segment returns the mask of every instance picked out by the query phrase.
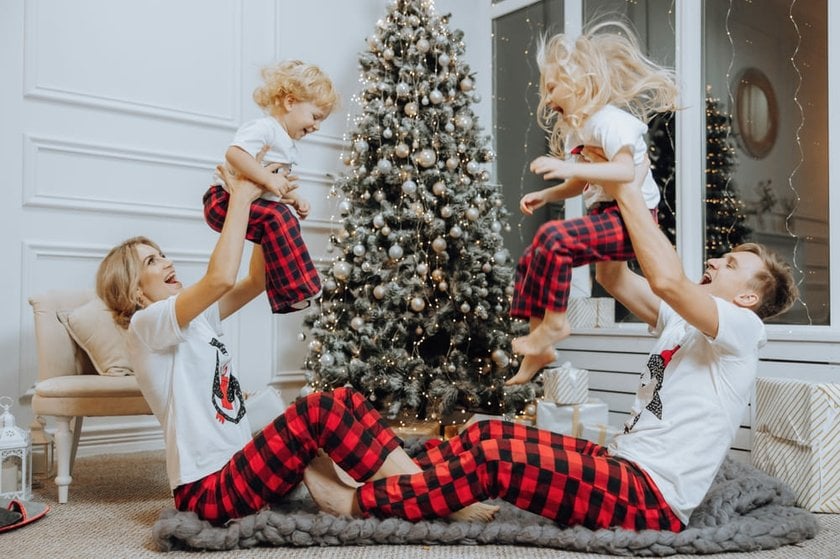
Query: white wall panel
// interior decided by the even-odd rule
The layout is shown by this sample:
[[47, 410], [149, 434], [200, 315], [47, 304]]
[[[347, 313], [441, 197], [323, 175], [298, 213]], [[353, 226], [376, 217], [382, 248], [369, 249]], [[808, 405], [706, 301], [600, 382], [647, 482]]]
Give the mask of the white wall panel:
[[26, 96], [60, 102], [79, 103], [96, 107], [230, 126], [239, 120], [240, 91], [236, 80], [228, 79], [240, 75], [242, 36], [242, 2], [226, 0], [183, 0], [176, 2], [157, 0], [130, 3], [87, 0], [64, 2], [57, 0], [30, 0], [26, 3], [25, 24]]

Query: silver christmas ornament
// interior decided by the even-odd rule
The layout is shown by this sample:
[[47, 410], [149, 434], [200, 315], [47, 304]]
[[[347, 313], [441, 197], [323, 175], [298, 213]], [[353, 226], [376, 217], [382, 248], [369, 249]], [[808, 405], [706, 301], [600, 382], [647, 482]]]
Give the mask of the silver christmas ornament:
[[364, 256], [366, 252], [366, 249], [364, 245], [360, 244], [356, 244], [353, 248], [353, 252], [355, 256], [360, 257]]
[[363, 328], [365, 324], [365, 322], [363, 318], [359, 316], [354, 316], [351, 320], [350, 324], [351, 328], [357, 331]]
[[479, 210], [475, 207], [471, 207], [466, 210], [466, 216], [469, 221], [475, 221], [479, 218], [480, 214]]
[[324, 367], [330, 367], [334, 365], [335, 359], [332, 354], [328, 353], [324, 353], [319, 360], [320, 364]]
[[470, 313], [471, 307], [468, 302], [463, 302], [460, 307], [460, 311], [464, 314]]
[[446, 160], [446, 167], [451, 171], [457, 169], [457, 168], [459, 164], [460, 163], [458, 158], [454, 157], [451, 157]]
[[443, 53], [438, 57], [438, 61], [441, 66], [448, 66], [451, 60], [449, 55], [445, 53]]
[[389, 128], [387, 128], [383, 130], [382, 134], [384, 138], [388, 139], [392, 138], [393, 134], [393, 131]]
[[466, 131], [472, 128], [473, 124], [473, 120], [470, 115], [461, 113], [455, 116], [454, 123], [457, 127], [462, 129]]
[[391, 231], [390, 226], [386, 225], [381, 228], [380, 232], [383, 236], [387, 237], [391, 235]]
[[490, 273], [492, 270], [492, 265], [489, 263], [484, 263], [482, 266], [482, 271], [485, 273]]
[[324, 286], [325, 291], [330, 292], [334, 291], [337, 289], [337, 285], [335, 281], [331, 279], [329, 279], [324, 282], [323, 288]]
[[437, 196], [442, 196], [446, 192], [446, 188], [445, 183], [441, 181], [438, 181], [433, 184], [432, 188], [432, 192]]
[[425, 302], [422, 298], [418, 297], [412, 298], [410, 303], [411, 309], [415, 312], [422, 312], [425, 308]]
[[378, 190], [374, 192], [374, 199], [379, 202], [383, 201], [385, 197], [385, 196], [384, 192], [382, 190]]
[[333, 264], [332, 271], [335, 278], [341, 281], [345, 281], [350, 275], [352, 270], [352, 265], [345, 261], [338, 261]]
[[299, 332], [297, 336], [298, 341], [305, 341], [306, 337], [305, 333], [301, 332]]
[[448, 206], [443, 206], [440, 210], [440, 214], [444, 219], [448, 219], [449, 218], [453, 215], [453, 211], [451, 207], [447, 205]]
[[436, 237], [432, 242], [432, 249], [437, 253], [442, 253], [447, 249], [447, 244], [445, 240], [441, 237]]
[[401, 142], [396, 145], [394, 149], [394, 152], [398, 157], [405, 158], [410, 154], [410, 147], [406, 144]]
[[451, 227], [449, 233], [450, 237], [457, 239], [461, 237], [463, 235], [463, 231], [461, 227], [457, 225], [453, 225], [455, 226]]
[[470, 160], [467, 164], [466, 168], [468, 173], [472, 175], [476, 174], [480, 171], [480, 167], [479, 163], [473, 160]]
[[497, 251], [494, 255], [494, 260], [497, 265], [504, 265], [507, 260], [507, 251], [503, 250], [499, 250], [501, 251]]
[[460, 81], [459, 86], [462, 92], [468, 92], [472, 90], [474, 86], [473, 82], [470, 78], [465, 78]]
[[424, 38], [417, 41], [416, 45], [418, 52], [423, 54], [427, 53], [430, 49], [430, 45], [429, 41]]
[[403, 255], [403, 248], [399, 245], [394, 245], [390, 246], [388, 253], [390, 258], [395, 260], [401, 258]]
[[368, 142], [363, 139], [359, 139], [354, 142], [354, 148], [357, 152], [362, 153], [366, 152], [369, 148]]
[[374, 287], [373, 293], [375, 298], [379, 300], [383, 299], [385, 297], [386, 293], [386, 288], [382, 285], [378, 285]]
[[317, 353], [321, 352], [322, 348], [322, 343], [320, 340], [314, 339], [309, 343], [309, 350], [313, 352]]
[[408, 180], [403, 183], [401, 188], [403, 193], [410, 196], [415, 194], [417, 190], [417, 184], [412, 180]]
[[450, 133], [454, 132], [455, 130], [455, 126], [451, 122], [447, 122], [444, 127], [447, 132]]
[[438, 285], [438, 287], [439, 291], [444, 292], [446, 292], [448, 289], [448, 283], [445, 281], [441, 281]]
[[375, 214], [373, 218], [373, 226], [378, 229], [379, 228], [383, 227], [385, 224], [385, 220], [382, 214]]
[[418, 275], [423, 276], [425, 276], [428, 272], [428, 264], [424, 263], [420, 262], [422, 263], [418, 263], [415, 269]]
[[390, 161], [386, 159], [380, 159], [377, 163], [377, 168], [382, 174], [387, 173], [391, 171], [392, 165]]
[[429, 100], [430, 98], [431, 103], [436, 105], [441, 103], [444, 99], [443, 94], [439, 90], [435, 89], [435, 90], [431, 91], [429, 95]]
[[389, 61], [393, 59], [394, 57], [394, 53], [393, 49], [389, 48], [387, 48], [382, 51], [382, 55], [384, 59]]
[[436, 153], [433, 149], [426, 148], [421, 151], [415, 156], [415, 160], [420, 167], [428, 168], [434, 165], [437, 159]]
[[418, 103], [412, 101], [406, 104], [404, 108], [405, 114], [410, 117], [416, 117], [419, 111]]

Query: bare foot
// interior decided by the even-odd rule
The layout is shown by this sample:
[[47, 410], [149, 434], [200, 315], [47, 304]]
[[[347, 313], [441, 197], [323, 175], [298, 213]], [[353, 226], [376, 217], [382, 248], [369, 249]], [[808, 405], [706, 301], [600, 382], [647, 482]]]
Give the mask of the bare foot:
[[519, 368], [515, 376], [506, 381], [506, 386], [528, 383], [538, 371], [556, 360], [556, 352], [550, 348], [543, 353], [536, 355], [525, 355]]
[[347, 516], [356, 517], [360, 516], [358, 507], [355, 501], [355, 489], [348, 486], [340, 479], [333, 462], [328, 456], [324, 455], [314, 458], [304, 472], [303, 480], [311, 496], [321, 510], [335, 516]]
[[451, 521], [463, 521], [467, 522], [472, 521], [488, 522], [492, 521], [496, 513], [500, 510], [499, 506], [478, 502], [480, 503], [474, 503], [462, 509], [452, 513], [447, 518]]

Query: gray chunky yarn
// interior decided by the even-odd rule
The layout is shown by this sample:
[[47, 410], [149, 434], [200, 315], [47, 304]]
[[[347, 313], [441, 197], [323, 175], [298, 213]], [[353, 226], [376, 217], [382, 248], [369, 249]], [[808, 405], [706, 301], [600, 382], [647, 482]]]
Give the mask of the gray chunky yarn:
[[695, 511], [686, 529], [679, 533], [614, 529], [593, 531], [582, 527], [560, 527], [548, 520], [500, 501], [501, 511], [491, 523], [448, 522], [443, 520], [410, 522], [394, 518], [346, 519], [320, 513], [305, 493], [295, 495], [274, 507], [215, 528], [192, 513], [164, 510], [153, 528], [154, 539], [161, 551], [177, 549], [223, 550], [261, 546], [321, 546], [399, 544], [432, 545], [463, 545], [502, 544], [545, 547], [626, 556], [666, 556], [676, 554], [706, 554], [735, 551], [751, 551], [771, 549], [813, 538], [819, 528], [816, 516], [795, 506], [795, 498], [790, 489], [781, 482], [746, 464], [726, 459], [705, 499]]

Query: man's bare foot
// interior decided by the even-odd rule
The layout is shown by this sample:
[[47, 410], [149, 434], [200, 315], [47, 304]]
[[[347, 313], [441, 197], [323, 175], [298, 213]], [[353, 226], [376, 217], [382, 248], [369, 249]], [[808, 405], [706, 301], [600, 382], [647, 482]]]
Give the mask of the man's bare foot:
[[355, 489], [347, 485], [340, 479], [333, 462], [328, 456], [322, 455], [313, 459], [305, 470], [303, 480], [311, 496], [321, 510], [335, 516], [347, 516], [356, 517], [361, 516], [355, 500]]
[[462, 509], [452, 513], [447, 518], [451, 521], [462, 521], [467, 522], [471, 521], [488, 522], [492, 521], [496, 513], [500, 510], [499, 506], [487, 504], [482, 502], [478, 502], [470, 505]]
[[506, 386], [522, 384], [529, 382], [538, 371], [556, 360], [556, 352], [550, 348], [541, 354], [537, 355], [525, 355], [519, 368], [516, 374], [505, 382]]

